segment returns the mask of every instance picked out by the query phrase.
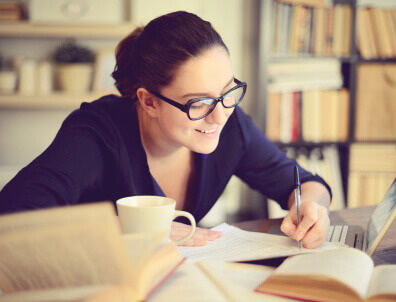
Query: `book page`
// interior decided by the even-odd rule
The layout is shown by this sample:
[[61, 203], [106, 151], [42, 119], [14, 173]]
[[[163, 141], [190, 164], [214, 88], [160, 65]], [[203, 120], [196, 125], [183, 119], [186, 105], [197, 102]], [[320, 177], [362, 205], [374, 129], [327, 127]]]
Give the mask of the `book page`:
[[167, 236], [167, 232], [152, 232], [148, 233], [139, 233], [123, 234], [122, 237], [124, 243], [130, 259], [131, 267], [133, 267], [133, 279], [137, 280], [140, 273], [146, 263], [153, 254], [158, 250], [165, 247], [167, 245], [164, 243], [162, 244]]
[[159, 287], [149, 297], [147, 302], [161, 302], [165, 301], [180, 302], [227, 302], [228, 300], [216, 286], [198, 267], [193, 264], [183, 264]]
[[52, 302], [79, 301], [88, 298], [95, 294], [100, 292], [106, 288], [106, 286], [99, 285], [99, 286], [93, 285], [95, 286], [74, 287], [70, 288], [54, 289], [40, 290], [28, 291], [16, 292], [4, 295], [0, 295], [0, 302]]
[[134, 280], [138, 280], [135, 283], [135, 288], [139, 299], [145, 300], [159, 285], [162, 282], [172, 274], [184, 260], [178, 251], [175, 243], [170, 241], [167, 232], [148, 232], [144, 233], [135, 233], [123, 235], [123, 239], [129, 254], [133, 270]]
[[371, 297], [377, 295], [392, 294], [396, 296], [396, 289], [395, 285], [396, 275], [396, 265], [381, 265], [374, 268], [374, 273], [373, 271], [372, 279], [367, 296], [367, 297]]
[[245, 231], [227, 224], [223, 224], [212, 229], [223, 233], [221, 237], [213, 241], [208, 242], [205, 246], [191, 247], [186, 247], [182, 246], [178, 247], [179, 252], [187, 258], [186, 263], [194, 263], [205, 259], [227, 261], [244, 261], [274, 258], [299, 254], [316, 252], [321, 250], [332, 249], [336, 247], [333, 243], [326, 242], [320, 247], [316, 249], [310, 249], [302, 248], [300, 252], [297, 246], [297, 241], [285, 236], [275, 235], [271, 234]]
[[261, 265], [246, 264], [240, 263], [233, 263], [214, 260], [204, 260], [195, 264], [212, 280], [228, 299], [228, 301], [233, 301], [237, 302], [242, 301], [256, 302], [263, 301], [286, 301], [298, 301], [255, 292], [256, 288], [273, 273], [274, 268]]
[[325, 251], [318, 253], [306, 255], [300, 255], [286, 259], [278, 268], [275, 272], [273, 276], [279, 276], [283, 275], [288, 276], [323, 276], [335, 279], [345, 284], [355, 291], [362, 298], [366, 296], [374, 266], [374, 265], [370, 257], [366, 254], [356, 249], [350, 248], [341, 248], [333, 250]]
[[11, 233], [18, 232], [25, 230], [31, 230], [34, 228], [43, 228], [47, 227], [49, 228], [55, 225], [66, 224], [71, 225], [75, 221], [85, 221], [89, 222], [92, 221], [96, 223], [98, 219], [106, 217], [105, 223], [108, 223], [108, 219], [115, 219], [108, 216], [116, 217], [114, 208], [110, 202], [101, 202], [99, 203], [84, 204], [71, 206], [65, 206], [54, 208], [41, 209], [2, 215], [0, 215], [0, 236]]
[[[117, 225], [112, 210], [107, 206], [90, 204], [89, 209], [89, 215], [81, 218], [81, 212], [85, 212], [86, 206], [78, 206], [66, 208], [61, 208], [33, 211], [25, 213], [15, 214], [19, 216], [14, 223], [10, 222], [7, 216], [14, 216], [13, 214], [0, 217], [0, 223], [3, 231], [0, 242], [0, 290], [4, 293], [8, 293], [20, 291], [112, 284], [132, 284], [130, 261], [127, 252], [119, 234]], [[23, 227], [23, 219], [30, 228]], [[40, 222], [36, 217], [40, 217], [44, 222]], [[52, 225], [46, 225], [48, 221], [52, 221]], [[52, 220], [57, 216], [59, 220]]]

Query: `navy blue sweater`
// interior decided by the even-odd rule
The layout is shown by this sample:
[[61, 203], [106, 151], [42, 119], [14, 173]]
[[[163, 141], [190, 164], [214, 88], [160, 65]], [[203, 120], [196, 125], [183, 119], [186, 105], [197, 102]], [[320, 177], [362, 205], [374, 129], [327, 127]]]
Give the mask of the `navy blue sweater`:
[[[133, 103], [113, 95], [109, 95], [91, 103], [83, 103], [80, 108], [69, 115], [63, 123], [52, 144], [30, 164], [19, 172], [0, 192], [0, 213], [7, 213], [32, 209], [108, 200], [115, 202], [119, 198], [136, 195], [165, 195], [150, 173], [144, 149], [141, 142], [136, 109]], [[255, 126], [251, 120], [238, 106], [227, 122], [221, 134], [219, 144], [215, 151], [210, 154], [195, 154], [195, 177], [192, 200], [187, 201], [185, 210], [191, 212], [197, 221], [204, 217], [222, 193], [230, 178], [235, 175], [266, 196], [279, 202], [286, 210], [288, 197], [293, 189], [293, 168], [295, 161], [286, 157], [285, 152], [269, 141]], [[330, 190], [327, 184], [319, 177], [310, 173], [299, 167], [301, 182], [316, 181], [325, 185]]]

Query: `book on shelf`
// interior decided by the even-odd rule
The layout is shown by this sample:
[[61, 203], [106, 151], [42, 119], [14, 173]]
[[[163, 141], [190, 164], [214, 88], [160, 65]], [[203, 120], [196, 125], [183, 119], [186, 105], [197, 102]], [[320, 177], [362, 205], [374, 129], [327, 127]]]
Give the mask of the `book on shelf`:
[[390, 185], [394, 180], [396, 168], [396, 143], [382, 144], [373, 144], [355, 143], [350, 146], [350, 156], [348, 182], [348, 207], [355, 207], [373, 205], [377, 203], [385, 193]]
[[335, 59], [316, 59], [301, 59], [285, 62], [274, 62], [268, 65], [269, 92], [299, 91], [304, 90], [327, 89], [337, 89], [341, 88], [343, 84], [343, 80], [341, 72], [341, 64], [339, 60]]
[[327, 10], [327, 18], [325, 33], [325, 37], [324, 54], [328, 56], [332, 55], [333, 44], [334, 38], [334, 7], [329, 7]]
[[277, 0], [277, 1], [282, 3], [296, 5], [300, 5], [316, 7], [324, 7], [327, 3], [327, 1], [325, 0]]
[[394, 301], [396, 298], [396, 289], [394, 285], [394, 281], [396, 277], [396, 265], [380, 265], [375, 267], [371, 258], [365, 253], [359, 250], [351, 248], [341, 248], [314, 254], [299, 255], [286, 259], [278, 268], [274, 270], [273, 274], [257, 287], [256, 291], [269, 294], [302, 300], [334, 302], [343, 301]]
[[395, 121], [396, 111], [396, 63], [360, 63], [357, 69], [356, 108], [355, 116], [356, 114], [355, 139], [358, 141], [396, 141], [396, 125]]
[[21, 7], [19, 3], [19, 1], [15, 1], [8, 0], [0, 2], [0, 21], [17, 21], [21, 19], [22, 18], [22, 14]]
[[360, 7], [357, 11], [357, 43], [359, 51], [362, 57], [366, 59], [381, 58], [396, 58], [396, 32], [395, 15], [396, 9], [386, 8], [388, 9], [372, 7]]
[[153, 233], [121, 235], [112, 203], [93, 203], [88, 205], [80, 205], [22, 212], [0, 216], [0, 286], [1, 292], [0, 301], [45, 301], [83, 299], [111, 286], [120, 286], [128, 289], [130, 301], [140, 301], [146, 299], [179, 265], [183, 260], [174, 243], [163, 243], [167, 235], [163, 233]]
[[274, 33], [273, 42], [273, 52], [275, 56], [286, 55], [314, 54], [320, 56], [348, 56], [350, 52], [352, 25], [352, 10], [351, 6], [337, 4], [333, 6], [314, 5], [298, 3], [284, 3], [288, 1], [277, 1], [275, 4], [273, 22]]
[[281, 93], [269, 91], [268, 103], [266, 115], [266, 134], [269, 139], [285, 143], [295, 142], [301, 139], [307, 142], [334, 142], [347, 141], [348, 137], [349, 105], [349, 92], [345, 89], [339, 90], [316, 90], [296, 91], [290, 92], [286, 91]]

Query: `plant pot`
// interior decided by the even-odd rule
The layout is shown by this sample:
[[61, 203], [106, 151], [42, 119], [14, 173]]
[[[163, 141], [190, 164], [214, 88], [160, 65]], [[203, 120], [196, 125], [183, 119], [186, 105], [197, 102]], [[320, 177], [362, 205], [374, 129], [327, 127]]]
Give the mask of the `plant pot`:
[[62, 91], [69, 92], [80, 92], [80, 93], [89, 91], [91, 86], [93, 68], [92, 64], [80, 63], [72, 63], [70, 64], [59, 64], [57, 70], [58, 68], [58, 76], [60, 88]]

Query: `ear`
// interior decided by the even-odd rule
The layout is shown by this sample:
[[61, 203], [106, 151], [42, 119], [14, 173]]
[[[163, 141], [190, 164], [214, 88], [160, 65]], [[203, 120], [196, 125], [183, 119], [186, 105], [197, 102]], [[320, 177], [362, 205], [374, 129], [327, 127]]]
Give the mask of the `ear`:
[[155, 118], [158, 116], [158, 102], [155, 98], [147, 89], [143, 88], [138, 88], [137, 92], [136, 93], [138, 100], [140, 104], [143, 109], [150, 117]]

